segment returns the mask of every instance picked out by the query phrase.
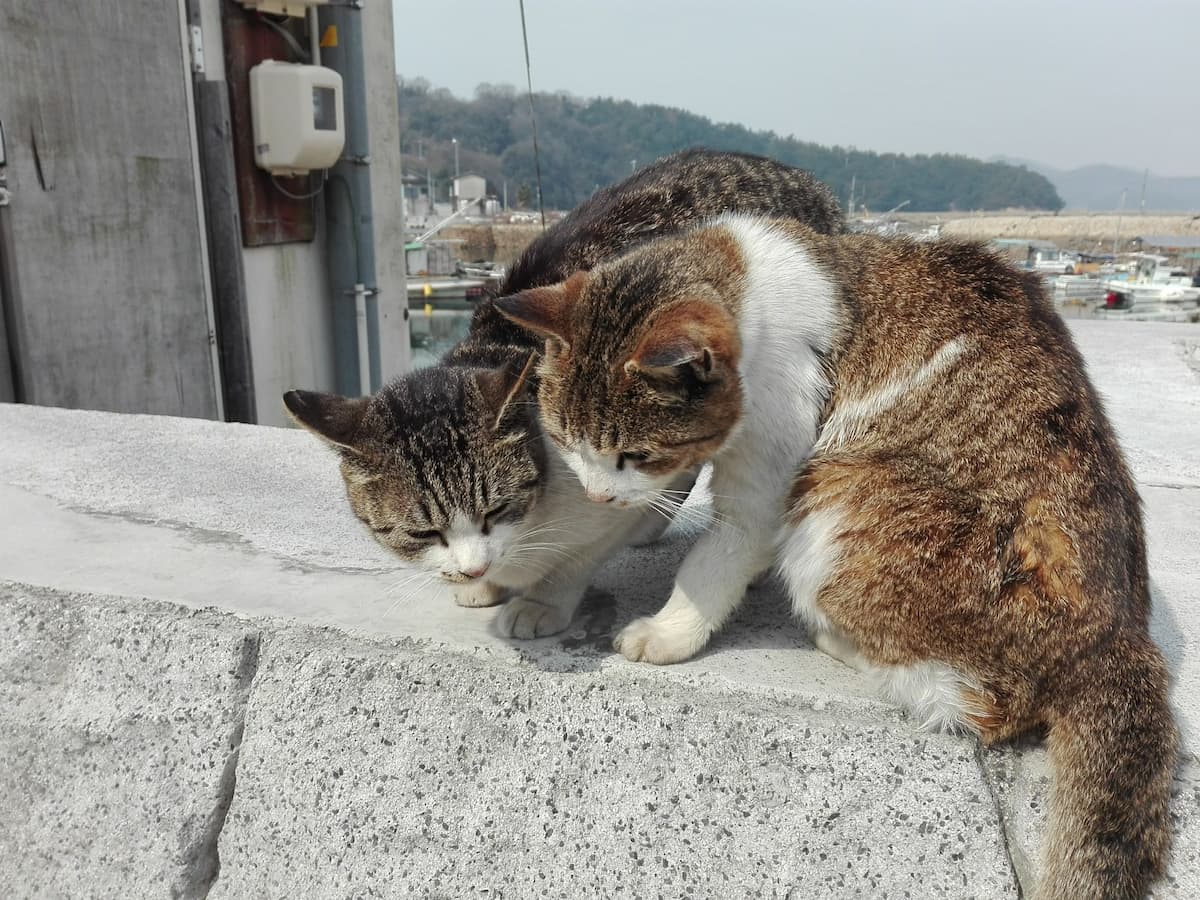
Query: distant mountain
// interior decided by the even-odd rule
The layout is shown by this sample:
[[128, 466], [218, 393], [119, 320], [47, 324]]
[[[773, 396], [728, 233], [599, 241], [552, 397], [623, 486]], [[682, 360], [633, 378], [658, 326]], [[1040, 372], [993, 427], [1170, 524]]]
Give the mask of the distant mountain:
[[[907, 211], [987, 210], [1013, 208], [1058, 210], [1063, 203], [1046, 177], [1022, 167], [952, 155], [907, 155], [823, 146], [772, 132], [752, 131], [738, 124], [719, 123], [680, 109], [602, 98], [581, 99], [563, 93], [534, 95], [543, 194], [547, 208], [573, 208], [599, 187], [626, 177], [633, 168], [680, 149], [696, 146], [761, 154], [809, 170], [845, 203], [854, 184], [855, 205], [879, 212], [902, 206]], [[481, 85], [471, 100], [460, 99], [422, 79], [400, 79], [399, 106], [405, 165], [412, 180], [433, 180], [439, 200], [446, 196], [446, 181], [456, 170], [484, 175], [494, 196], [506, 190], [512, 204], [536, 206], [536, 178], [528, 98], [508, 85]]]
[[[1093, 164], [1069, 170], [1063, 170], [1032, 161], [997, 156], [993, 161], [1023, 166], [1046, 177], [1056, 188], [1067, 210], [1114, 211], [1120, 207], [1122, 191], [1126, 192], [1124, 209], [1140, 210], [1144, 171], [1103, 164]], [[1150, 174], [1146, 180], [1145, 195], [1145, 209], [1149, 211], [1172, 212], [1200, 212], [1200, 176], [1170, 177]]]

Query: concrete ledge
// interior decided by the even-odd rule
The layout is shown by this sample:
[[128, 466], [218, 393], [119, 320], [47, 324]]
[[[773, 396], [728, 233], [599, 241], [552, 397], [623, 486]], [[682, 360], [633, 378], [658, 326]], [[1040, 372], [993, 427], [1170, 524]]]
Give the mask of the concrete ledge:
[[801, 884], [804, 896], [963, 896], [968, 887], [982, 897], [1015, 895], [993, 804], [969, 744], [943, 736], [917, 735], [900, 723], [856, 722], [777, 697], [669, 681], [637, 673], [543, 672], [530, 663], [513, 666], [455, 653], [439, 655], [409, 646], [378, 648], [293, 633], [269, 638], [248, 716], [238, 790], [221, 843], [222, 872], [216, 897], [264, 896], [283, 882], [305, 896], [356, 895], [383, 883], [394, 896], [784, 896]]
[[[915, 732], [899, 714], [866, 715], [771, 688], [754, 690], [701, 677], [661, 678], [658, 670], [629, 666], [620, 671], [546, 670], [535, 659], [513, 660], [405, 639], [371, 640], [336, 631], [123, 598], [60, 594], [9, 582], [0, 585], [0, 616], [10, 652], [0, 665], [6, 697], [0, 787], [7, 802], [0, 842], [0, 883], [25, 886], [10, 897], [161, 897], [164, 884], [179, 897], [540, 896], [1017, 897], [1034, 879], [1050, 780], [1042, 750], [1029, 745], [984, 753], [967, 739]], [[1178, 775], [1174, 805], [1176, 843], [1172, 868], [1156, 897], [1191, 898], [1200, 884], [1200, 768], [1188, 763]]]
[[186, 898], [204, 897], [218, 871], [217, 842], [230, 800], [248, 690], [256, 664], [258, 641], [256, 631], [231, 616], [195, 613], [169, 606], [72, 595], [8, 583], [0, 585], [0, 786], [0, 880], [8, 897], [170, 896]]
[[[983, 753], [968, 739], [919, 733], [853, 672], [814, 650], [773, 582], [758, 586], [706, 654], [683, 665], [659, 669], [627, 663], [608, 649], [614, 627], [660, 604], [691, 536], [675, 531], [657, 546], [627, 551], [602, 571], [572, 629], [557, 638], [513, 644], [490, 633], [495, 610], [458, 609], [441, 589], [413, 580], [365, 536], [346, 508], [332, 457], [307, 435], [275, 429], [0, 405], [0, 881], [9, 897], [637, 896], [1010, 897], [1033, 883], [1049, 782], [1044, 752], [1034, 744]], [[1168, 654], [1187, 753], [1176, 783], [1174, 862], [1156, 897], [1200, 897], [1200, 771], [1195, 758], [1200, 711], [1200, 380], [1193, 366], [1200, 329], [1088, 322], [1074, 328], [1130, 456], [1145, 499], [1155, 597], [1154, 632]]]

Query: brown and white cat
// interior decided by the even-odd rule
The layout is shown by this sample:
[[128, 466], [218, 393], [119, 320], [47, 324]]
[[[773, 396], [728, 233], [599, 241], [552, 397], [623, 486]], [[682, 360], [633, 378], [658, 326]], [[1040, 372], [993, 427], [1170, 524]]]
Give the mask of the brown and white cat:
[[[557, 454], [549, 453], [537, 414], [528, 361], [540, 352], [541, 342], [501, 317], [486, 300], [475, 315], [469, 336], [436, 366], [398, 378], [371, 398], [347, 398], [307, 391], [288, 391], [283, 401], [295, 419], [337, 448], [352, 509], [385, 547], [431, 575], [451, 583], [458, 603], [471, 606], [491, 605], [515, 593], [496, 621], [503, 635], [532, 639], [567, 627], [595, 569], [624, 543], [651, 538], [668, 523], [659, 513], [589, 504], [581, 486]], [[661, 159], [622, 182], [598, 192], [524, 250], [500, 288], [507, 293], [554, 282], [657, 235], [667, 234], [726, 210], [790, 216], [823, 231], [840, 231], [842, 216], [830, 191], [805, 172], [769, 159], [744, 154], [689, 150]], [[695, 475], [684, 471], [670, 486], [686, 492]]]
[[978, 245], [818, 235], [798, 223], [734, 215], [652, 243], [564, 282], [497, 301], [499, 310], [546, 340], [538, 399], [545, 430], [592, 497], [636, 508], [680, 472], [711, 459], [715, 522], [687, 555], [663, 610], [625, 626], [614, 643], [626, 657], [660, 664], [683, 660], [698, 652], [741, 600], [750, 578], [775, 563], [819, 647], [867, 673], [925, 724], [966, 730], [987, 744], [1045, 726], [1058, 778], [1039, 898], [1137, 898], [1162, 871], [1170, 839], [1167, 800], [1178, 747], [1162, 657], [1148, 634], [1149, 590], [1139, 500], [1119, 447], [1068, 333], [1037, 283]]

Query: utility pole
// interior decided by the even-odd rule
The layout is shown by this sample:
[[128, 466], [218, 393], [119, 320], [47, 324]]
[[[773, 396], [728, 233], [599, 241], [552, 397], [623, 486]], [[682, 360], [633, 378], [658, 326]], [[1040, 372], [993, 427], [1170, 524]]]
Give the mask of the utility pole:
[[455, 172], [455, 178], [453, 188], [453, 202], [454, 210], [457, 211], [458, 207], [458, 185], [460, 172], [459, 171], [459, 155], [457, 138], [452, 138], [452, 143], [454, 152]]
[[1114, 257], [1118, 254], [1120, 237], [1121, 219], [1125, 204], [1127, 192], [1127, 189], [1123, 189], [1117, 218], [1116, 233], [1114, 240], [1113, 251]]

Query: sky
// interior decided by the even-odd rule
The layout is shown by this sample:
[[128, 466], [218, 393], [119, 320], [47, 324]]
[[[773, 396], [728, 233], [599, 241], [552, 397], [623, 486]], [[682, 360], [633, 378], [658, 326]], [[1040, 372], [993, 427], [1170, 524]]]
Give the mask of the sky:
[[[525, 0], [534, 90], [660, 104], [817, 143], [883, 152], [959, 153], [983, 159], [1008, 156], [1068, 169], [1092, 163], [1121, 165], [1162, 175], [1200, 175], [1200, 0], [1009, 0], [1001, 3], [976, 0], [791, 0]], [[393, 0], [398, 73], [469, 98], [479, 83], [526, 85], [518, 0]]]

